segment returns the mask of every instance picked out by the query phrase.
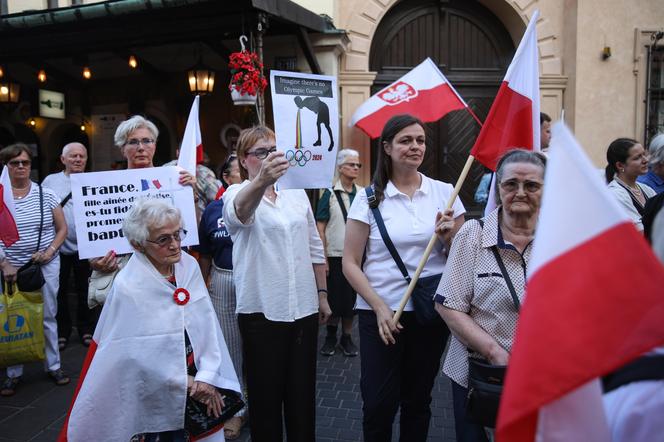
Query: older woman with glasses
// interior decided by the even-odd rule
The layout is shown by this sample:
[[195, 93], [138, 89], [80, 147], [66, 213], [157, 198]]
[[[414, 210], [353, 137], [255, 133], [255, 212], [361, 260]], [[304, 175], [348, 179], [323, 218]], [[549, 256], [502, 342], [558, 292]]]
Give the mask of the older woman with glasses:
[[[238, 377], [242, 384], [242, 342], [236, 314], [236, 292], [233, 280], [233, 266], [232, 261], [233, 243], [224, 222], [223, 213], [223, 200], [217, 199], [209, 204], [202, 215], [199, 226], [199, 245], [193, 249], [200, 253], [199, 263], [204, 280], [210, 279], [209, 286], [209, 293], [220, 324]], [[231, 155], [224, 164], [222, 171], [222, 176], [226, 185], [241, 184], [237, 157]], [[232, 440], [238, 437], [244, 423], [245, 409], [224, 424], [224, 434], [227, 439]]]
[[[452, 381], [452, 391], [457, 442], [484, 441], [488, 439], [484, 427], [469, 419], [466, 413], [467, 402], [474, 404], [477, 399], [468, 391], [470, 361], [502, 367], [508, 364], [516, 327], [520, 305], [524, 298], [527, 269], [531, 256], [532, 246], [540, 208], [546, 158], [541, 154], [519, 149], [508, 151], [498, 162], [496, 172], [496, 200], [500, 205], [481, 221], [472, 220], [465, 223], [454, 238], [446, 266], [435, 296], [435, 308], [451, 329], [452, 337], [444, 360], [443, 371]], [[487, 427], [493, 427], [489, 421]]]
[[[29, 148], [23, 144], [15, 144], [0, 150], [0, 162], [7, 167], [13, 195], [18, 233], [18, 240], [9, 247], [0, 241], [0, 248], [5, 256], [2, 267], [6, 281], [15, 281], [17, 269], [29, 262], [33, 261], [40, 264], [45, 281], [42, 291], [44, 305], [43, 314], [45, 349], [45, 367], [50, 378], [58, 385], [68, 384], [71, 379], [61, 370], [56, 316], [57, 312], [57, 295], [59, 284], [60, 259], [58, 250], [65, 240], [67, 233], [66, 221], [59, 199], [52, 190], [42, 187], [31, 181], [30, 177], [32, 154]], [[14, 395], [23, 373], [23, 365], [7, 367], [7, 376], [0, 389], [0, 396], [9, 396]]]
[[[146, 441], [185, 441], [189, 428], [182, 428], [185, 421], [185, 405], [188, 396], [205, 405], [209, 416], [218, 417], [224, 404], [221, 388], [240, 392], [240, 388], [214, 311], [196, 260], [181, 250], [180, 244], [187, 232], [183, 229], [180, 211], [162, 200], [139, 199], [123, 221], [123, 232], [135, 251], [127, 264], [117, 276], [102, 312], [87, 359], [89, 363], [85, 377], [79, 381], [78, 392], [63, 430], [64, 440], [82, 440], [129, 441], [134, 437]], [[102, 415], [104, 424], [89, 425]]]
[[[159, 131], [154, 123], [141, 116], [136, 115], [121, 123], [117, 128], [114, 137], [114, 144], [119, 148], [122, 155], [127, 159], [127, 169], [136, 169], [154, 167], [153, 162]], [[117, 270], [119, 265], [129, 259], [116, 256], [115, 252], [111, 250], [103, 257], [89, 260], [92, 269], [103, 274], [111, 273]], [[196, 177], [183, 169], [180, 173], [179, 184], [195, 186], [196, 182]]]
[[267, 127], [258, 126], [241, 131], [237, 146], [242, 184], [230, 186], [224, 195], [224, 221], [233, 240], [233, 264], [239, 326], [242, 336], [251, 421], [251, 440], [257, 442], [283, 440], [282, 421], [286, 426], [286, 436], [289, 441], [315, 441], [315, 389], [318, 322], [324, 323], [331, 313], [327, 300], [324, 251], [306, 193], [302, 190], [275, 190], [275, 182], [286, 173], [289, 165], [282, 151], [277, 151], [274, 132]]
[[346, 148], [339, 151], [337, 158], [337, 170], [334, 188], [324, 190], [317, 205], [316, 217], [317, 227], [325, 248], [327, 273], [328, 299], [332, 312], [332, 318], [328, 321], [326, 338], [320, 353], [326, 356], [331, 356], [336, 352], [337, 340], [337, 330], [340, 319], [342, 324], [342, 331], [339, 345], [344, 355], [352, 357], [357, 355], [358, 351], [351, 337], [354, 315], [354, 308], [356, 300], [356, 292], [350, 285], [343, 274], [342, 268], [343, 245], [348, 211], [359, 189], [355, 182], [359, 175], [362, 165], [359, 160], [359, 154], [356, 150]]

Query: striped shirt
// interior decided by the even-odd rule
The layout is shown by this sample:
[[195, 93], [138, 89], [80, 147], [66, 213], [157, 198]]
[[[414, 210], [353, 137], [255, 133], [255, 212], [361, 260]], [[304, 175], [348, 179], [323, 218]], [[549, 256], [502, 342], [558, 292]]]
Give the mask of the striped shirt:
[[[14, 198], [16, 221], [20, 239], [10, 247], [6, 247], [0, 242], [6, 257], [13, 266], [19, 267], [28, 262], [37, 250], [40, 224], [40, 206], [39, 188], [36, 183], [32, 183], [30, 191], [24, 198], [18, 199]], [[46, 249], [52, 242], [55, 236], [55, 229], [53, 215], [53, 211], [59, 204], [59, 199], [52, 190], [42, 187], [44, 207], [44, 216], [40, 250]]]

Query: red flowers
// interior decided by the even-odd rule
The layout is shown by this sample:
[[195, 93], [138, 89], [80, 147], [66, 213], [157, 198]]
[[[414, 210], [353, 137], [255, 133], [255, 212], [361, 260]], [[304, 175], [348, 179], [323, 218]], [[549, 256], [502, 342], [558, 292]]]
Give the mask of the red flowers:
[[243, 94], [256, 95], [260, 92], [262, 93], [267, 86], [267, 80], [263, 77], [262, 72], [263, 64], [260, 62], [257, 53], [246, 51], [232, 53], [230, 56], [229, 66], [231, 74], [231, 79], [229, 88], [232, 92], [233, 88]]

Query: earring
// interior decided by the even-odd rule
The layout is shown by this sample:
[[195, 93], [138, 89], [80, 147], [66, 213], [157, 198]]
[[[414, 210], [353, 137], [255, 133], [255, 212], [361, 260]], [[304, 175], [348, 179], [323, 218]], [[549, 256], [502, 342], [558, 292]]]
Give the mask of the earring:
[[625, 172], [625, 169], [623, 168], [621, 168], [620, 172], [623, 173]]

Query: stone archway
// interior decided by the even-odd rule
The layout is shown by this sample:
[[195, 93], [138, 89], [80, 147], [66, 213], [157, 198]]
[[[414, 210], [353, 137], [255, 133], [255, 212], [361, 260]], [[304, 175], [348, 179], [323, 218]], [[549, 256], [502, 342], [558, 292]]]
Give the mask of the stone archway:
[[[341, 93], [342, 142], [359, 150], [366, 163], [370, 157], [370, 139], [359, 130], [348, 125], [355, 109], [371, 95], [371, 88], [377, 73], [370, 71], [370, 57], [371, 45], [380, 22], [400, 0], [349, 0], [343, 4], [337, 27], [345, 30], [350, 40], [349, 49], [342, 55], [339, 82]], [[562, 24], [547, 16], [545, 0], [526, 1], [520, 0], [477, 0], [492, 13], [504, 24], [516, 47], [529, 19], [535, 10], [541, 9], [537, 27], [540, 56], [541, 109], [555, 118], [559, 116], [563, 101], [567, 80], [562, 74], [562, 48], [561, 44]], [[364, 168], [361, 180], [366, 184], [369, 180], [369, 168]]]

